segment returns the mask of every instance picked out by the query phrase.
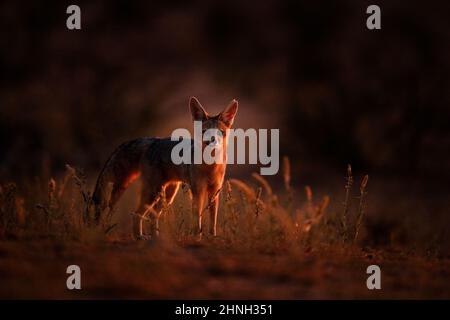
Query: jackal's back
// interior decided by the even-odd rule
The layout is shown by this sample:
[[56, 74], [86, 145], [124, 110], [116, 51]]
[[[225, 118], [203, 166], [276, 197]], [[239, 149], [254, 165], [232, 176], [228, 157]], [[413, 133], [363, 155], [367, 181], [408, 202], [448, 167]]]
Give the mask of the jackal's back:
[[147, 150], [154, 144], [157, 139], [145, 137], [147, 138], [140, 138], [129, 141], [122, 144], [114, 151], [106, 162], [98, 178], [92, 198], [94, 204], [96, 208], [96, 220], [100, 218], [101, 211], [105, 210], [109, 203], [107, 191], [108, 191], [108, 184], [112, 183], [114, 189], [118, 190], [122, 189], [124, 190], [133, 179], [134, 177], [139, 175], [142, 159]]

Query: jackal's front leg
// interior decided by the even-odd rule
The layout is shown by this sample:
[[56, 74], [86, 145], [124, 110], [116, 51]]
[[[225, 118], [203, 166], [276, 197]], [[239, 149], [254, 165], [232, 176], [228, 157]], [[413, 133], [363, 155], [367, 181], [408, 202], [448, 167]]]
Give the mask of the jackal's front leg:
[[205, 196], [200, 191], [199, 193], [195, 193], [193, 197], [192, 208], [192, 212], [194, 216], [194, 234], [199, 235], [201, 238], [202, 232], [202, 217], [204, 202]]
[[218, 215], [219, 199], [218, 195], [213, 195], [214, 199], [211, 200], [209, 209], [210, 213], [210, 230], [209, 230], [211, 235], [216, 236], [217, 234], [217, 219]]

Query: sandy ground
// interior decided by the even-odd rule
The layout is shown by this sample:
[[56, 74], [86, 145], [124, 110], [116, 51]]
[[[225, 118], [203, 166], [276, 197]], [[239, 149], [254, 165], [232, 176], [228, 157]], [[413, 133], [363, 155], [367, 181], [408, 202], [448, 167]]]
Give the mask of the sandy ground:
[[[0, 242], [0, 299], [32, 299], [36, 298], [53, 299], [131, 298], [146, 299], [314, 299], [330, 298], [345, 299], [450, 298], [450, 259], [432, 260], [403, 255], [399, 252], [387, 251], [364, 252], [357, 250], [327, 250], [303, 252], [266, 252], [226, 246], [222, 243], [209, 241], [174, 244], [163, 241], [153, 242], [136, 242], [128, 240], [93, 244], [63, 243], [47, 240], [33, 241], [16, 241]], [[366, 267], [372, 264], [379, 264], [382, 272], [382, 290], [368, 290], [366, 286]], [[82, 274], [82, 289], [70, 291], [66, 287], [66, 267], [72, 264], [80, 265]]]

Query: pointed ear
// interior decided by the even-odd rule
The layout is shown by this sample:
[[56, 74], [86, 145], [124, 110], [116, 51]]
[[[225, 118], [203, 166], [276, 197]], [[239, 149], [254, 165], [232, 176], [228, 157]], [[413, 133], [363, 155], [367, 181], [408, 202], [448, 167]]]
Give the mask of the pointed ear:
[[207, 119], [207, 114], [206, 112], [201, 105], [199, 101], [195, 97], [191, 97], [190, 99], [189, 106], [192, 117], [194, 121], [202, 121]]
[[220, 120], [224, 122], [228, 127], [231, 127], [232, 125], [238, 109], [238, 101], [236, 100], [232, 100], [230, 103], [220, 115]]

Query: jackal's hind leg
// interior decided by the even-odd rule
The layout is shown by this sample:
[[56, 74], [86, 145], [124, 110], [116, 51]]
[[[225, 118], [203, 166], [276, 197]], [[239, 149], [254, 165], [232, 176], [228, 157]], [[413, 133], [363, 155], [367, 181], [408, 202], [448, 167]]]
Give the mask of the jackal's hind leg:
[[[159, 224], [159, 220], [163, 212], [164, 206], [170, 206], [173, 202], [180, 185], [180, 183], [177, 182], [173, 183], [169, 183], [164, 186], [163, 191], [155, 202], [153, 206], [150, 214], [151, 226], [152, 227], [151, 231], [151, 235], [159, 236], [159, 230], [160, 232]], [[163, 199], [164, 196], [164, 201]]]
[[142, 239], [144, 235], [143, 234], [143, 221], [149, 216], [152, 223], [152, 230], [156, 221], [155, 212], [154, 205], [159, 202], [160, 198], [160, 193], [162, 189], [162, 186], [158, 188], [152, 188], [150, 189], [143, 186], [143, 190], [142, 188], [140, 203], [135, 215], [133, 217], [133, 233], [136, 239]]
[[181, 184], [180, 182], [177, 182], [173, 183], [169, 183], [165, 188], [165, 194], [166, 200], [168, 205], [172, 204], [178, 191]]
[[163, 202], [161, 198], [162, 192], [163, 190], [165, 194], [166, 204], [168, 205], [172, 204], [181, 183], [176, 182], [155, 188], [151, 188], [143, 186], [140, 203], [139, 207], [133, 219], [134, 234], [136, 238], [144, 238], [143, 229], [143, 220], [148, 219], [150, 220], [151, 228], [150, 236], [159, 235], [159, 218], [162, 212]]

